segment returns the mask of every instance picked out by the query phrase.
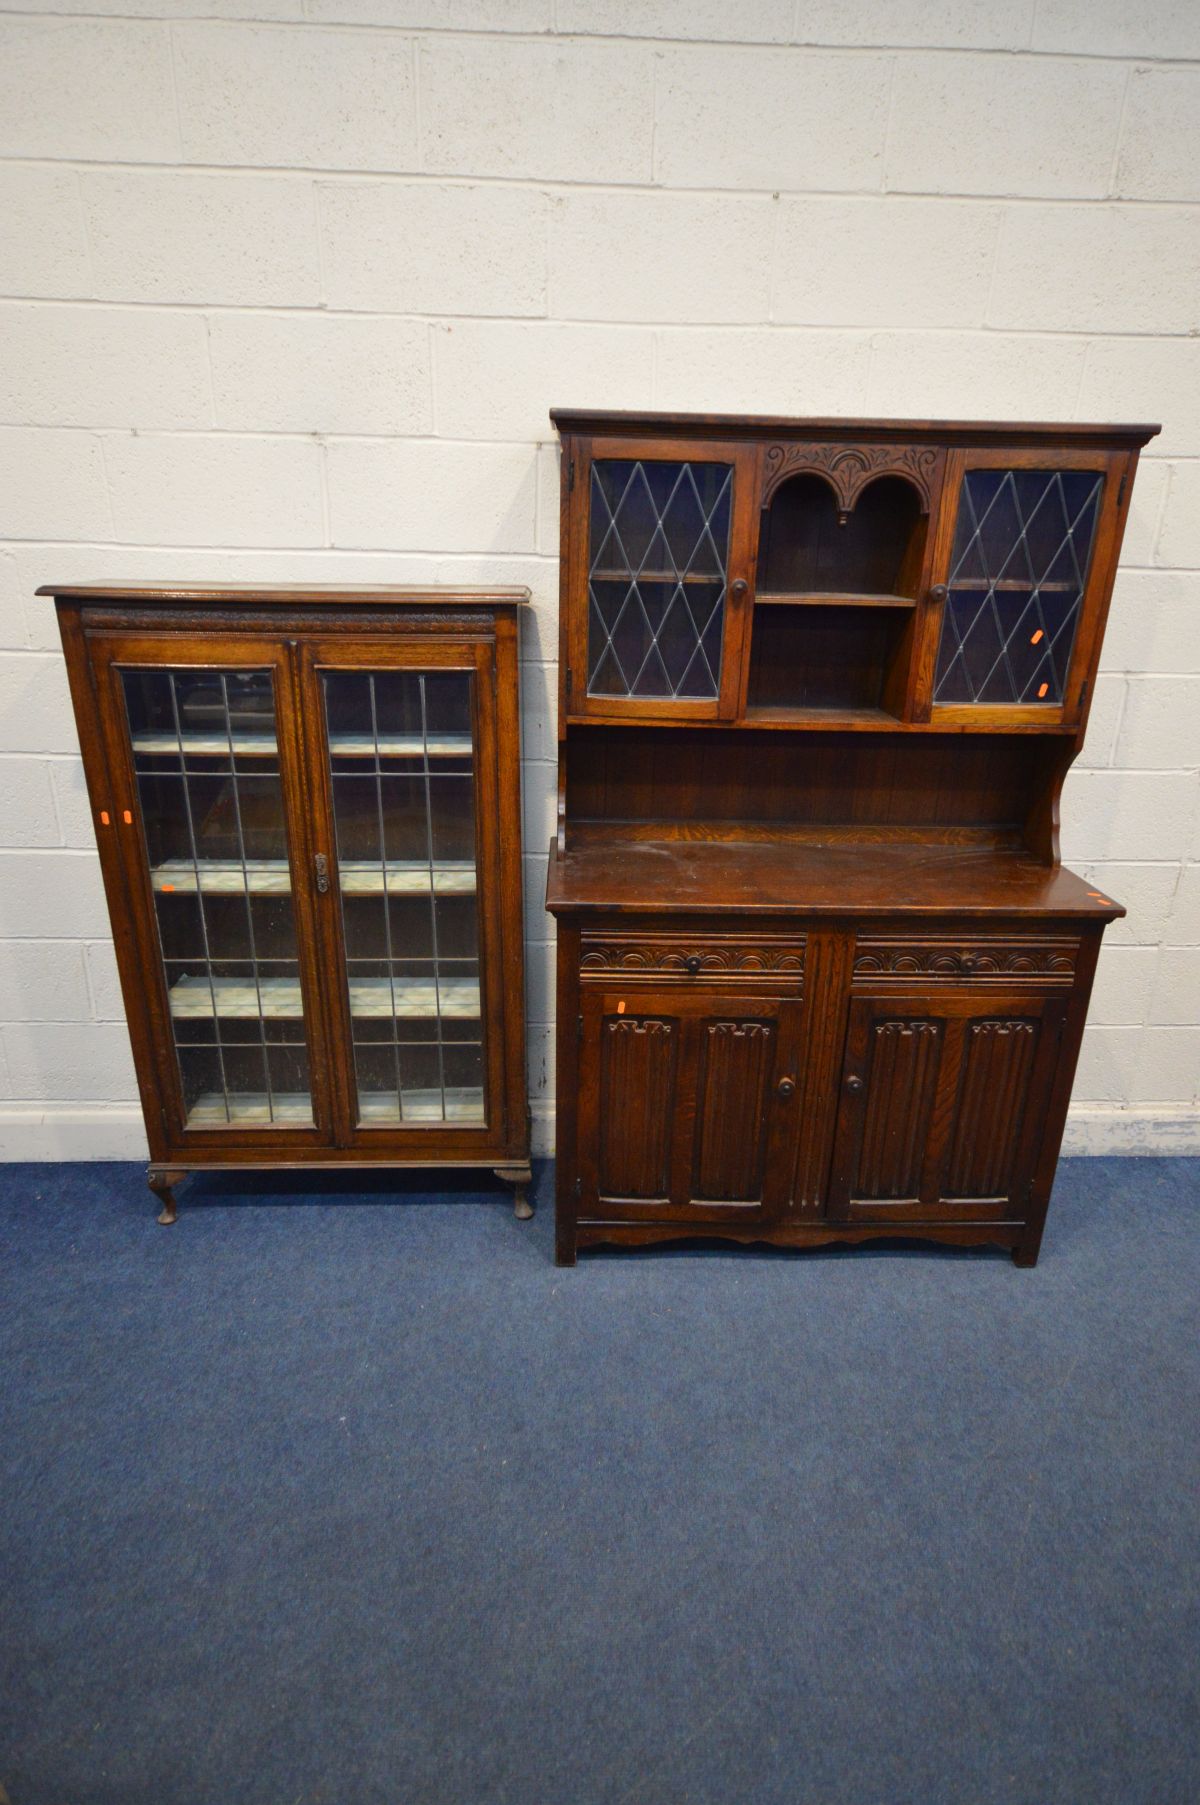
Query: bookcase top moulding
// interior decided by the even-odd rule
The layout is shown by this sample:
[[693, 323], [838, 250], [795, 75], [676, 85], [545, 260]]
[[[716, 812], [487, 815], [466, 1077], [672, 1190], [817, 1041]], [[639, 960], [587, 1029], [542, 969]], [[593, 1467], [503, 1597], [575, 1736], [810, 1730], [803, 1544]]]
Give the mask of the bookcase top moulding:
[[529, 591], [523, 587], [479, 587], [401, 586], [382, 584], [352, 586], [301, 582], [291, 584], [240, 582], [216, 584], [157, 584], [145, 582], [112, 580], [67, 584], [44, 584], [36, 591], [36, 595], [86, 601], [129, 601], [166, 606], [183, 603], [248, 603], [287, 606], [319, 605], [404, 607], [421, 606], [442, 608], [517, 605], [529, 601]]
[[915, 440], [945, 445], [1090, 445], [1140, 448], [1161, 431], [1159, 423], [1131, 423], [913, 420], [860, 417], [805, 417], [610, 410], [563, 407], [550, 409], [550, 417], [558, 432], [576, 434], [682, 436], [699, 435], [753, 439], [771, 436], [879, 441]]

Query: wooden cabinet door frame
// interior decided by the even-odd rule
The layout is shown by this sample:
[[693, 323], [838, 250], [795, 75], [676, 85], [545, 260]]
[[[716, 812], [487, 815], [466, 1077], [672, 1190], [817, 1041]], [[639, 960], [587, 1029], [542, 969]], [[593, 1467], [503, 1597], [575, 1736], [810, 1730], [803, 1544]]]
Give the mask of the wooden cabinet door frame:
[[[564, 512], [574, 525], [563, 548], [565, 615], [563, 640], [566, 657], [564, 688], [567, 716], [572, 719], [674, 723], [703, 720], [734, 720], [744, 693], [757, 547], [757, 447], [742, 442], [714, 440], [654, 440], [600, 436], [571, 439], [564, 476], [565, 486], [584, 498], [581, 506]], [[718, 463], [732, 465], [732, 495], [721, 658], [717, 698], [702, 699], [594, 697], [588, 695], [590, 500], [592, 464], [607, 459], [662, 463]]]
[[[851, 1000], [828, 1200], [830, 1219], [867, 1221], [1018, 1220], [1025, 1212], [1041, 1146], [1070, 995], [1031, 991], [955, 989], [938, 992], [859, 991]], [[883, 1044], [871, 1031], [894, 1022], [900, 1032], [922, 1031], [906, 1050], [907, 1070], [894, 1063], [889, 1076], [896, 1087], [895, 1123], [880, 1122], [875, 1158], [919, 1174], [911, 1196], [855, 1197], [869, 1114], [888, 1075], [873, 1068]], [[969, 1037], [974, 1027], [1038, 1022], [1037, 1039], [1029, 1054], [1020, 1103], [986, 1086], [987, 1073], [969, 1073]], [[1005, 1107], [1018, 1117], [1015, 1147], [1006, 1155], [1003, 1146], [983, 1144], [983, 1154], [1008, 1165], [1006, 1191], [985, 1197], [947, 1195], [958, 1134], [985, 1136], [989, 1106], [993, 1110], [992, 1133], [998, 1132]]]
[[1127, 508], [1136, 455], [1082, 447], [997, 447], [950, 451], [938, 514], [931, 581], [934, 588], [948, 585], [964, 479], [968, 471], [987, 469], [1093, 471], [1105, 477], [1097, 511], [1093, 544], [1061, 704], [936, 703], [933, 694], [947, 597], [924, 607], [915, 658], [914, 720], [948, 728], [972, 727], [984, 730], [1008, 726], [1073, 727], [1085, 720], [1115, 574], [1116, 554]]
[[[337, 1148], [403, 1160], [470, 1158], [501, 1152], [512, 1137], [506, 1093], [506, 1041], [512, 1039], [511, 1010], [522, 1013], [519, 995], [506, 1004], [506, 950], [504, 940], [495, 646], [491, 639], [405, 634], [387, 638], [313, 634], [300, 643], [301, 691], [313, 820], [313, 847], [325, 860], [329, 882], [316, 899], [322, 961], [329, 978], [334, 1084], [334, 1129]], [[486, 1121], [480, 1125], [432, 1121], [411, 1125], [361, 1123], [359, 1118], [330, 764], [321, 676], [323, 672], [461, 672], [471, 676], [476, 878]]]
[[[312, 863], [303, 750], [298, 729], [296, 672], [286, 639], [237, 634], [98, 630], [86, 634], [101, 737], [114, 800], [113, 822], [125, 881], [138, 968], [121, 976], [138, 1073], [152, 1073], [168, 1156], [258, 1151], [273, 1154], [333, 1146], [332, 1072], [310, 878]], [[187, 1126], [145, 839], [120, 675], [123, 669], [268, 669], [272, 675], [278, 759], [286, 829], [301, 992], [309, 1060], [313, 1124], [275, 1123], [260, 1128], [234, 1123], [201, 1128]]]
[[[799, 1121], [802, 999], [765, 991], [735, 991], [689, 984], [645, 986], [634, 982], [622, 988], [587, 986], [580, 1000], [578, 1158], [580, 1215], [610, 1220], [766, 1223], [777, 1219], [786, 1211]], [[626, 1103], [607, 1096], [603, 1036], [625, 1022], [632, 1034], [655, 1027], [662, 1037], [653, 1070], [647, 1057], [646, 1082], [636, 1093], [642, 1118], [620, 1120], [630, 1140], [620, 1156], [631, 1170], [640, 1159], [647, 1178], [655, 1165], [661, 1168], [661, 1195], [631, 1198], [601, 1193], [601, 1139]], [[769, 1045], [764, 1047], [758, 1102], [729, 1092], [729, 1074], [714, 1073], [710, 1115], [702, 1118], [700, 1106], [712, 1059], [723, 1056], [714, 1046], [711, 1029], [753, 1024], [770, 1025]], [[697, 1196], [697, 1163], [705, 1157], [704, 1130], [715, 1136], [706, 1150], [715, 1167], [728, 1162], [748, 1124], [755, 1124], [760, 1138], [750, 1157], [761, 1175], [761, 1196], [743, 1201]]]

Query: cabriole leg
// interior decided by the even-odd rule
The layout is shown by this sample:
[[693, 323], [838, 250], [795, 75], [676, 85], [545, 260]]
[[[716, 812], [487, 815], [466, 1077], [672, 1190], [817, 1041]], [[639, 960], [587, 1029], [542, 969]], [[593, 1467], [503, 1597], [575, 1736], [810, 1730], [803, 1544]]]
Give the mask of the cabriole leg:
[[162, 1208], [157, 1217], [158, 1224], [173, 1225], [177, 1219], [177, 1207], [173, 1189], [187, 1177], [185, 1169], [151, 1165], [147, 1171], [147, 1182], [150, 1189], [161, 1200]]
[[527, 1191], [532, 1179], [531, 1165], [526, 1165], [500, 1167], [494, 1168], [496, 1176], [514, 1187], [514, 1213], [517, 1219], [528, 1220], [534, 1216], [533, 1205], [528, 1201]]

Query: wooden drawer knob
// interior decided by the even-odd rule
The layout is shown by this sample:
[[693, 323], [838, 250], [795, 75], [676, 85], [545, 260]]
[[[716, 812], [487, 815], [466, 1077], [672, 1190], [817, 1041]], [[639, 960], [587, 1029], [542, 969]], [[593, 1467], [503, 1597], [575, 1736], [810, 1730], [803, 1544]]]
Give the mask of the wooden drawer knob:
[[852, 1074], [848, 1076], [845, 1082], [845, 1087], [848, 1092], [856, 1095], [862, 1092], [863, 1088], [863, 1080], [860, 1076]]
[[685, 968], [688, 973], [693, 976], [697, 975], [701, 969], [701, 956], [694, 954], [687, 957], [685, 961]]
[[784, 1076], [779, 1081], [777, 1088], [778, 1095], [783, 1098], [787, 1098], [793, 1095], [796, 1087], [794, 1079], [790, 1076]]

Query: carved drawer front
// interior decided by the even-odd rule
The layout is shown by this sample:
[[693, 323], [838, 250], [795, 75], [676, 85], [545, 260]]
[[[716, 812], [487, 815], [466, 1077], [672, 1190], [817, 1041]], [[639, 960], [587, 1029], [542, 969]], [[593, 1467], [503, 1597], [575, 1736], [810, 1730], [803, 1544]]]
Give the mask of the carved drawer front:
[[1074, 983], [1080, 942], [1077, 937], [1041, 934], [973, 935], [959, 939], [919, 939], [910, 934], [859, 936], [854, 953], [853, 978], [855, 988], [973, 982], [1015, 984], [1070, 988]]
[[634, 931], [584, 932], [581, 939], [580, 969], [581, 979], [609, 981], [614, 977], [711, 982], [733, 981], [740, 987], [765, 981], [789, 991], [799, 988], [803, 978], [805, 951], [804, 936], [752, 935], [727, 936], [708, 932]]

